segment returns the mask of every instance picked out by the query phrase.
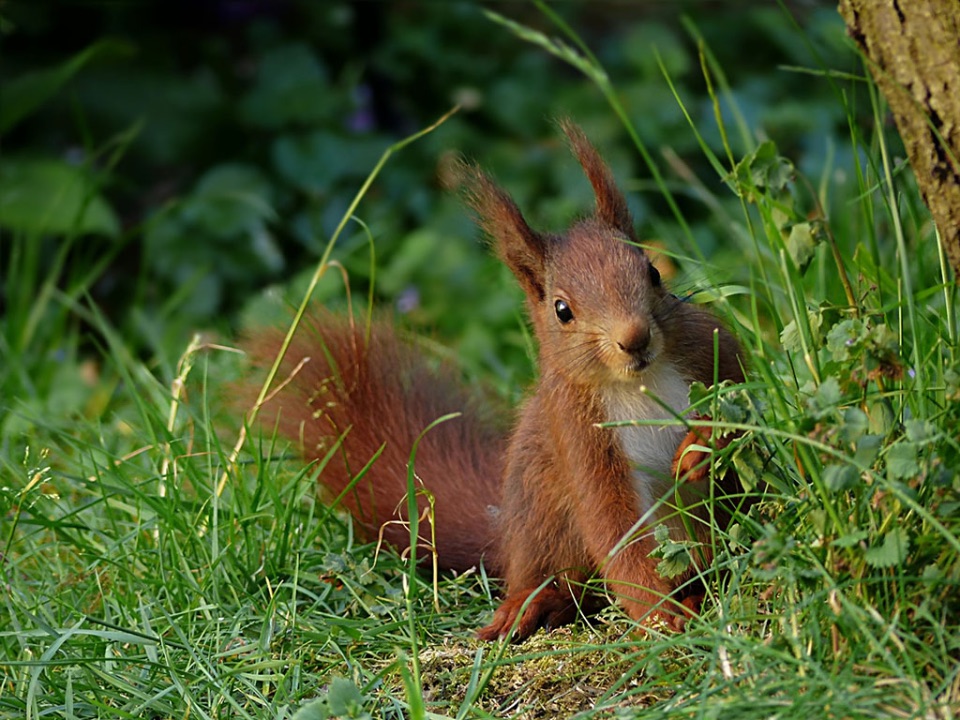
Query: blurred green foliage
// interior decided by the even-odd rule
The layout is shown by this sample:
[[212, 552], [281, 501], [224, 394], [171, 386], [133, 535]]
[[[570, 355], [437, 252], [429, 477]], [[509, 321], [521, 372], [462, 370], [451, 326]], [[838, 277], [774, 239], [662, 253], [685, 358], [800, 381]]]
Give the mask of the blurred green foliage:
[[[440, 129], [393, 157], [357, 213], [369, 230], [352, 224], [337, 253], [358, 290], [370, 283], [369, 241], [376, 248], [377, 297], [421, 330], [435, 331], [461, 345], [468, 367], [492, 367], [504, 378], [517, 366], [526, 375], [517, 290], [506, 273], [489, 260], [464, 209], [439, 186], [438, 175], [446, 157], [460, 152], [492, 169], [536, 224], [557, 230], [591, 206], [590, 189], [560, 146], [551, 118], [568, 114], [586, 127], [627, 187], [642, 236], [664, 238], [670, 250], [689, 255], [665, 206], [594, 86], [549, 56], [530, 51], [484, 17], [478, 3], [259, 2], [206, 3], [61, 5], [19, 2], [5, 6], [3, 161], [0, 217], [6, 255], [10, 236], [100, 235], [116, 242], [115, 257], [86, 288], [137, 353], [157, 353], [167, 365], [197, 328], [234, 329], [244, 306], [253, 322], [269, 317], [254, 300], [262, 287], [308, 273], [363, 179], [389, 143], [428, 124], [456, 103], [464, 109]], [[827, 81], [776, 67], [850, 63], [832, 6], [798, 5], [808, 44], [798, 43], [789, 15], [776, 8], [718, 10], [698, 4], [561, 3], [556, 9], [582, 30], [611, 74], [641, 138], [670, 164], [672, 181], [705, 169], [701, 152], [662, 74], [668, 74], [714, 150], [721, 149], [693, 40], [698, 32], [736, 81], [730, 91], [748, 126], [771, 138], [811, 176], [827, 172], [846, 121]], [[707, 256], [737, 249], [695, 192], [680, 188], [682, 210]], [[546, 20], [528, 5], [507, 7], [513, 17], [549, 31]], [[54, 197], [50, 182], [70, 196], [51, 214], [39, 199]], [[747, 150], [752, 138], [732, 139], [736, 153]]]

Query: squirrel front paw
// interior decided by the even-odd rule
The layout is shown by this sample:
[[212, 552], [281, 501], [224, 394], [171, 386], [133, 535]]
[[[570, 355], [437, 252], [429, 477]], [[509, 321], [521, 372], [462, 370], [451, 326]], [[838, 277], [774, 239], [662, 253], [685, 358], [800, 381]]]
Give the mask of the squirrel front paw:
[[511, 594], [504, 600], [496, 611], [492, 622], [477, 632], [478, 639], [489, 641], [510, 637], [514, 640], [524, 640], [541, 627], [548, 629], [571, 623], [577, 615], [577, 603], [570, 591], [548, 586], [548, 587], [530, 589]]
[[[713, 452], [725, 448], [735, 436], [730, 434], [717, 437], [711, 440], [710, 432], [708, 428], [691, 427], [677, 449], [671, 467], [672, 477], [686, 482], [695, 483], [708, 479], [710, 472], [710, 463]], [[707, 420], [710, 418], [698, 416], [692, 420]]]
[[680, 444], [673, 459], [671, 470], [672, 477], [688, 482], [700, 482], [707, 478], [709, 471], [710, 451], [697, 448], [691, 446], [701, 446], [708, 447], [709, 438], [704, 437], [700, 430], [694, 428], [689, 431]]

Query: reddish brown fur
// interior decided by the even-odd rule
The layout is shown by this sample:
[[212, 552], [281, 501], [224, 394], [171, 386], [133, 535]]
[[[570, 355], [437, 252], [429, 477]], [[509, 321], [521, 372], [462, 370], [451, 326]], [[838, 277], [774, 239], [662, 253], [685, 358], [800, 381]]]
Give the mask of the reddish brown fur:
[[[515, 623], [520, 637], [539, 625], [556, 623], [572, 598], [583, 594], [576, 587], [598, 571], [631, 616], [639, 618], [666, 610], [672, 623], [679, 628], [695, 602], [671, 606], [662, 602], [681, 582], [661, 579], [649, 554], [653, 547], [649, 533], [610, 556], [643, 513], [631, 480], [632, 466], [614, 430], [596, 427], [608, 419], [601, 398], [605, 385], [614, 385], [606, 366], [584, 347], [605, 335], [625, 346], [654, 334], [662, 345], [658, 355], [689, 382], [698, 380], [710, 385], [714, 378], [713, 334], [719, 333], [718, 379], [743, 380], [736, 342], [709, 313], [679, 300], [651, 283], [648, 259], [632, 244], [635, 236], [626, 203], [609, 170], [578, 127], [566, 122], [561, 125], [596, 194], [595, 216], [576, 225], [564, 236], [542, 235], [531, 230], [511, 199], [478, 171], [474, 171], [469, 198], [498, 251], [524, 288], [540, 347], [541, 380], [522, 412], [507, 453], [503, 492], [503, 516], [507, 598], [480, 636], [489, 639], [505, 635]], [[572, 335], [557, 325], [553, 306], [557, 297], [576, 307], [574, 311], [583, 329]], [[547, 586], [532, 598], [528, 597], [546, 582]]]
[[[496, 526], [488, 509], [497, 505], [505, 437], [458, 379], [456, 370], [444, 366], [430, 367], [419, 350], [399, 339], [389, 322], [374, 322], [369, 345], [364, 341], [362, 325], [355, 327], [347, 318], [316, 309], [300, 328], [285, 356], [277, 382], [290, 381], [262, 411], [262, 426], [298, 442], [305, 457], [322, 459], [342, 433], [348, 431], [341, 447], [319, 477], [329, 499], [336, 498], [385, 442], [383, 453], [342, 501], [368, 539], [376, 540], [382, 526], [384, 540], [401, 549], [409, 545], [408, 527], [393, 521], [406, 517], [407, 463], [416, 437], [433, 421], [452, 412], [464, 413], [431, 429], [420, 442], [415, 463], [416, 474], [435, 499], [436, 542], [440, 567], [460, 571], [476, 566], [482, 557], [492, 574], [498, 574], [501, 566], [495, 542]], [[244, 345], [256, 366], [269, 367], [278, 353], [283, 337], [278, 331], [258, 334]], [[421, 526], [421, 539], [429, 539], [429, 528]], [[418, 503], [422, 513], [427, 501], [422, 496]], [[292, 374], [305, 357], [310, 360]]]
[[[524, 291], [539, 346], [540, 379], [523, 407], [508, 442], [475, 409], [451, 371], [428, 371], [419, 351], [400, 342], [386, 324], [376, 324], [369, 349], [346, 323], [322, 312], [311, 323], [312, 337], [300, 335], [284, 362], [287, 374], [304, 355], [314, 357], [270, 407], [279, 410], [282, 434], [302, 439], [306, 456], [320, 458], [337, 432], [353, 424], [345, 442], [347, 464], [337, 457], [319, 478], [335, 496], [385, 440], [387, 449], [345, 504], [371, 536], [393, 516], [405, 493], [406, 462], [412, 440], [430, 421], [447, 412], [465, 410], [465, 417], [432, 430], [421, 447], [416, 470], [436, 497], [438, 552], [443, 566], [461, 570], [484, 559], [487, 569], [506, 578], [506, 598], [479, 637], [527, 636], [538, 627], [571, 622], [583, 597], [583, 582], [598, 574], [632, 617], [662, 616], [678, 629], [698, 604], [697, 596], [671, 598], [684, 578], [663, 579], [650, 556], [653, 526], [667, 519], [653, 502], [674, 492], [669, 474], [681, 458], [677, 451], [703, 439], [668, 428], [601, 428], [600, 423], [621, 419], [670, 417], [642, 389], [648, 385], [682, 413], [690, 381], [714, 383], [714, 333], [719, 337], [718, 379], [743, 380], [737, 343], [709, 312], [679, 300], [662, 288], [647, 256], [638, 248], [626, 202], [606, 165], [577, 126], [561, 124], [596, 194], [596, 212], [560, 236], [532, 231], [510, 197], [477, 168], [460, 169], [467, 197], [502, 260], [512, 269]], [[276, 336], [254, 344], [259, 364], [267, 364], [280, 343]], [[343, 384], [326, 381], [334, 372], [318, 351], [318, 337], [330, 349]], [[707, 538], [709, 513], [702, 509], [692, 513], [698, 539]], [[319, 421], [312, 414], [325, 403], [316, 391], [323, 386], [336, 402]], [[401, 549], [407, 545], [406, 530], [389, 526], [386, 538]], [[692, 468], [705, 453], [691, 452], [680, 468]], [[642, 516], [649, 514], [636, 538], [625, 541]], [[689, 481], [704, 482], [702, 471]]]

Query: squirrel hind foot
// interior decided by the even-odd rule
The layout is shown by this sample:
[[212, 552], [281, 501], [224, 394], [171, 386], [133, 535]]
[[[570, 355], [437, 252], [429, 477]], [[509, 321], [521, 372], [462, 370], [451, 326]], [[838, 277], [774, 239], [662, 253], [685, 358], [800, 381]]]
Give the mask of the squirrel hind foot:
[[480, 640], [489, 641], [510, 637], [512, 641], [519, 641], [528, 638], [539, 628], [551, 629], [569, 624], [575, 620], [578, 610], [578, 601], [569, 591], [554, 587], [544, 587], [521, 591], [507, 596], [495, 612], [493, 622], [476, 632]]
[[652, 605], [639, 601], [624, 603], [626, 612], [634, 620], [639, 622], [640, 626], [635, 632], [639, 638], [647, 637], [648, 630], [653, 628], [680, 633], [684, 632], [689, 620], [699, 616], [704, 597], [703, 593], [698, 591], [687, 595], [681, 598], [670, 598], [663, 602]]
[[[514, 643], [527, 639], [541, 627], [548, 630], [572, 623], [576, 618], [581, 605], [569, 591], [555, 587], [545, 587], [537, 589], [529, 589], [512, 594], [505, 598], [495, 612], [491, 623], [477, 631], [478, 640], [493, 641], [508, 638]], [[677, 632], [683, 632], [688, 621], [699, 615], [704, 596], [701, 592], [695, 592], [659, 608], [643, 605], [640, 613], [639, 607], [627, 607], [627, 612], [647, 625], [659, 622], [667, 629]], [[592, 605], [588, 600], [586, 611], [590, 613]]]
[[678, 631], [683, 631], [689, 619], [700, 615], [701, 609], [704, 599], [704, 594], [701, 592], [688, 595], [680, 601], [681, 611], [676, 617], [674, 623], [674, 628]]

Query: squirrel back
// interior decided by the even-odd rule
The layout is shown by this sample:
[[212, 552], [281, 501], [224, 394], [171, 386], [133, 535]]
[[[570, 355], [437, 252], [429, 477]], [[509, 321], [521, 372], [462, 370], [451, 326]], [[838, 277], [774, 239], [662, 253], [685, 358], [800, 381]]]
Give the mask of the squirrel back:
[[[266, 402], [261, 414], [261, 426], [297, 443], [304, 457], [320, 461], [343, 439], [318, 477], [330, 502], [343, 494], [341, 504], [354, 516], [355, 524], [369, 541], [381, 537], [399, 550], [409, 546], [409, 528], [401, 521], [407, 517], [407, 466], [415, 440], [433, 421], [450, 413], [462, 413], [430, 429], [419, 443], [415, 464], [417, 487], [433, 494], [434, 516], [420, 524], [421, 559], [429, 549], [429, 523], [433, 521], [439, 568], [460, 571], [476, 566], [482, 560], [495, 575], [501, 568], [495, 540], [496, 520], [505, 433], [474, 393], [466, 389], [453, 366], [426, 361], [422, 351], [400, 337], [390, 321], [374, 319], [367, 339], [363, 326], [346, 317], [316, 307], [304, 319], [286, 353], [276, 381], [281, 388]], [[243, 344], [255, 367], [268, 368], [281, 348], [283, 333], [267, 330], [251, 335]], [[380, 455], [351, 489], [346, 489], [379, 450]], [[421, 514], [429, 505], [422, 494], [417, 502]]]

